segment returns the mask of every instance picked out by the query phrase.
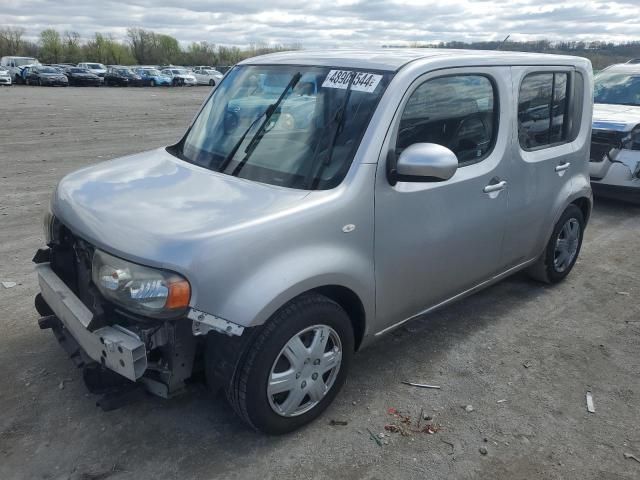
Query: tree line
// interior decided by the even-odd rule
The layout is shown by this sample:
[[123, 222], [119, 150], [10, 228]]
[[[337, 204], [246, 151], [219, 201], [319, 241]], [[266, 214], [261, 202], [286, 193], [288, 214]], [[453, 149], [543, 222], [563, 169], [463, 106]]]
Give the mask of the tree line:
[[[77, 63], [83, 61], [125, 65], [140, 64], [212, 65], [219, 66], [233, 65], [245, 58], [278, 51], [300, 49], [301, 45], [270, 45], [263, 43], [253, 43], [246, 48], [218, 45], [205, 41], [189, 43], [185, 48], [172, 36], [140, 28], [128, 28], [125, 40], [119, 40], [108, 34], [96, 33], [92, 38], [83, 40], [77, 31], [65, 31], [61, 33], [54, 29], [41, 30], [37, 41], [26, 39], [24, 29], [17, 27], [0, 27], [0, 56], [11, 55], [34, 56], [44, 63]], [[411, 47], [436, 48], [502, 50], [575, 55], [589, 58], [596, 70], [634, 58], [640, 58], [640, 41], [618, 43], [595, 41], [569, 41], [553, 42], [548, 40], [524, 41], [490, 41], [466, 43], [457, 41], [434, 43], [415, 42]]]
[[138, 28], [128, 28], [125, 41], [119, 40], [108, 34], [96, 33], [91, 39], [83, 40], [78, 32], [70, 31], [61, 32], [51, 28], [41, 31], [36, 42], [25, 38], [25, 30], [19, 27], [1, 27], [0, 32], [0, 56], [12, 55], [36, 57], [43, 63], [66, 63], [93, 62], [108, 64], [133, 65], [133, 64], [148, 65], [172, 64], [179, 65], [204, 65], [223, 66], [232, 65], [246, 58], [267, 53], [302, 48], [298, 45], [271, 45], [263, 43], [254, 43], [245, 48], [231, 46], [217, 45], [206, 41], [194, 42], [184, 47], [172, 36]]

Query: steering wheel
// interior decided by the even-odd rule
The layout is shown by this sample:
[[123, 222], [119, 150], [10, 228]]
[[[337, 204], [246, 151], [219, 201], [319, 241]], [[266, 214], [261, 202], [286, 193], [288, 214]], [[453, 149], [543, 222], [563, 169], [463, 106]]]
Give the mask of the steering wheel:
[[475, 112], [462, 119], [456, 128], [451, 138], [452, 140], [448, 147], [451, 150], [456, 154], [464, 141], [469, 141], [469, 138], [461, 138], [460, 135], [461, 131], [472, 121], [476, 120], [480, 122], [486, 137], [489, 130], [482, 112]]

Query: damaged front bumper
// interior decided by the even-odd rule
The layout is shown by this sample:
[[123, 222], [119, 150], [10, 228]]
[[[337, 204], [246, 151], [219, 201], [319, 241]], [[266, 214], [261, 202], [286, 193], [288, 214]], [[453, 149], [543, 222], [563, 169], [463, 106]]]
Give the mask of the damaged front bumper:
[[89, 307], [54, 270], [41, 249], [34, 259], [41, 292], [36, 298], [36, 308], [43, 317], [38, 322], [42, 329], [51, 329], [59, 342], [79, 368], [100, 368], [106, 371], [115, 372], [117, 377], [122, 379], [123, 385], [138, 383], [154, 394], [166, 398], [173, 397], [184, 390], [186, 380], [193, 375], [198, 340], [192, 333], [192, 322], [185, 318], [168, 321], [139, 322], [114, 313], [94, 313]]
[[119, 325], [102, 327], [92, 332], [88, 328], [91, 323], [93, 314], [51, 268], [49, 263], [41, 263], [36, 266], [36, 270], [42, 297], [61, 323], [53, 325], [67, 330], [85, 354], [92, 360], [132, 381], [136, 381], [142, 377], [147, 368], [147, 358], [145, 344], [132, 332]]
[[[640, 203], [640, 150], [623, 148], [617, 138], [607, 138], [606, 132], [594, 132], [592, 142], [589, 170], [591, 181], [591, 185], [595, 195]], [[612, 131], [609, 136], [616, 135]]]

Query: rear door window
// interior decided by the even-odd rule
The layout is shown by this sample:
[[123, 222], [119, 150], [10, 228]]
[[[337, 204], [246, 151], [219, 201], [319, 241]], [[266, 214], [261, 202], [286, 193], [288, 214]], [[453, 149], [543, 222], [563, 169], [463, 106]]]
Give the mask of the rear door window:
[[534, 150], [565, 142], [567, 137], [568, 114], [567, 116], [569, 79], [567, 73], [562, 72], [536, 73], [527, 75], [520, 86], [518, 109], [518, 125], [519, 143], [524, 150]]

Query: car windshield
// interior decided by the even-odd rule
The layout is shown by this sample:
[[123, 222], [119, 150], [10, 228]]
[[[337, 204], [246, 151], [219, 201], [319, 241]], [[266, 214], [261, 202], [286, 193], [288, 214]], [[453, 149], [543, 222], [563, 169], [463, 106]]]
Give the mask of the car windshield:
[[155, 69], [144, 69], [143, 71], [146, 75], [153, 76], [157, 76], [161, 75], [160, 71], [159, 71]]
[[91, 64], [85, 64], [91, 69], [104, 69], [105, 67], [103, 65], [94, 63], [89, 63]]
[[80, 68], [72, 68], [68, 70], [72, 73], [90, 73], [88, 70]]
[[344, 178], [370, 119], [392, 75], [373, 71], [359, 72], [321, 67], [279, 66], [241, 66], [234, 68], [214, 91], [182, 141], [172, 151], [185, 160], [212, 170], [264, 183], [299, 189], [332, 189]]
[[595, 77], [594, 94], [594, 103], [614, 104], [640, 106], [640, 74], [635, 74], [623, 72], [603, 72]]
[[190, 73], [186, 70], [182, 69], [175, 69], [171, 71], [175, 74], [179, 74], [184, 75]]
[[128, 69], [119, 69], [116, 71], [120, 74], [125, 75], [130, 75], [133, 73]]
[[15, 66], [21, 66], [33, 64], [37, 64], [38, 63], [36, 59], [29, 57], [27, 58], [15, 58], [14, 61]]
[[59, 70], [53, 67], [41, 67], [37, 70], [41, 73], [60, 73]]

